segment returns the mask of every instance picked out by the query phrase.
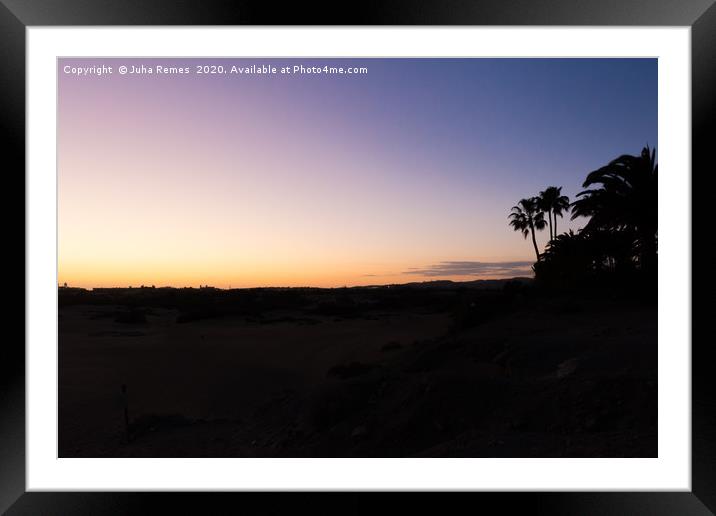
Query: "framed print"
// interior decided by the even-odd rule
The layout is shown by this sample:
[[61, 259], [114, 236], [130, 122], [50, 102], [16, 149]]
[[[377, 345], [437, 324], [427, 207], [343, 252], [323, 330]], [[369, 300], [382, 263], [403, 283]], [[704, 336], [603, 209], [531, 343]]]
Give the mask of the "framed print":
[[[633, 2], [622, 10], [555, 2], [500, 7], [491, 1], [453, 6], [389, 3], [349, 18], [308, 8], [271, 12], [257, 5], [127, 4], [67, 2], [4, 3], [2, 14], [7, 141], [26, 177], [25, 343], [8, 342], [3, 407], [3, 507], [9, 514], [132, 511], [154, 501], [184, 509], [216, 503], [205, 493], [193, 501], [140, 491], [467, 491], [499, 509], [571, 514], [622, 512], [707, 514], [715, 508], [711, 348], [693, 334], [692, 274], [698, 272], [698, 289], [708, 289], [710, 275], [692, 255], [692, 178], [707, 173], [707, 129], [713, 124], [716, 9], [708, 2], [671, 4]], [[351, 503], [371, 503], [355, 492]], [[344, 502], [328, 498], [327, 511]]]

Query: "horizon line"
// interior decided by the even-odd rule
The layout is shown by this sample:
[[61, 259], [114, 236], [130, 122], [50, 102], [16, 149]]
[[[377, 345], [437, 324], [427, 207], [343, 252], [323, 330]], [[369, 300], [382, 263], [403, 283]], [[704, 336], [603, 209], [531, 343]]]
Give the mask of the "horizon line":
[[234, 290], [281, 289], [304, 289], [331, 290], [351, 288], [371, 288], [426, 284], [435, 283], [457, 283], [455, 284], [467, 283], [519, 280], [533, 280], [535, 277], [527, 276], [510, 276], [512, 277], [494, 278], [479, 278], [468, 280], [435, 279], [420, 281], [411, 281], [403, 283], [393, 283], [362, 285], [348, 285], [329, 287], [323, 287], [306, 285], [298, 286], [274, 285], [269, 285], [250, 287], [219, 287], [211, 285], [187, 286], [159, 285], [161, 286], [143, 284], [139, 285], [92, 287], [73, 286], [67, 282], [57, 285], [58, 290], [66, 289], [68, 290], [72, 289], [93, 291], [94, 290], [149, 290], [168, 289], [219, 290], [225, 291]]

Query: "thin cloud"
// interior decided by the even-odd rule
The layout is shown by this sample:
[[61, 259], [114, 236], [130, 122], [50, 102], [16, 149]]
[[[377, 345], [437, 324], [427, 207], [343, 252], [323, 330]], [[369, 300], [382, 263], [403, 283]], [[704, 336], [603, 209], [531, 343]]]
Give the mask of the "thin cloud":
[[483, 276], [487, 275], [500, 276], [510, 276], [530, 274], [532, 273], [531, 267], [534, 262], [528, 261], [497, 262], [462, 261], [447, 261], [432, 265], [422, 268], [411, 268], [402, 274], [418, 275], [430, 277], [471, 276]]

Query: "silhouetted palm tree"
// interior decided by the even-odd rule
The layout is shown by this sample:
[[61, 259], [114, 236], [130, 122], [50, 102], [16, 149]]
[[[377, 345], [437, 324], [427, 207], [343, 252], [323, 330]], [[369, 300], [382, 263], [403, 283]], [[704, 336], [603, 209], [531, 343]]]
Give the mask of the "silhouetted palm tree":
[[540, 210], [538, 198], [533, 197], [520, 200], [518, 204], [512, 208], [512, 213], [508, 216], [511, 219], [509, 223], [515, 231], [520, 231], [526, 239], [530, 234], [538, 262], [540, 259], [540, 255], [536, 241], [535, 230], [542, 230], [548, 225], [544, 218], [544, 213]]
[[562, 217], [564, 212], [568, 211], [570, 203], [568, 197], [560, 194], [562, 187], [551, 186], [539, 193], [539, 201], [540, 209], [547, 212], [549, 225], [550, 237], [551, 242], [557, 235], [557, 216]]
[[537, 281], [563, 287], [571, 287], [582, 284], [588, 281], [596, 271], [595, 264], [596, 260], [592, 242], [581, 234], [570, 231], [557, 236], [546, 245], [541, 261], [535, 264], [533, 268]]
[[[650, 268], [656, 257], [657, 250], [658, 188], [658, 166], [655, 159], [655, 151], [646, 146], [639, 156], [623, 155], [613, 160], [607, 165], [590, 173], [582, 186], [588, 189], [578, 194], [578, 199], [572, 205], [572, 219], [582, 216], [591, 218], [584, 228], [585, 232], [596, 231], [611, 231], [626, 234], [633, 233], [635, 252], [643, 268]], [[589, 188], [598, 185], [598, 188]]]

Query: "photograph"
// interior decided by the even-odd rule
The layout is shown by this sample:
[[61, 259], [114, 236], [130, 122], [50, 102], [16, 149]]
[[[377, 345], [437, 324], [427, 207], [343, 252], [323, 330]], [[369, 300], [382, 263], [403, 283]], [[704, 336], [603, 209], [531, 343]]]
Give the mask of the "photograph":
[[707, 516], [716, 513], [716, 427], [715, 348], [699, 330], [699, 291], [713, 291], [704, 253], [703, 181], [712, 168], [716, 74], [716, 0], [532, 1], [472, 0], [465, 2], [391, 0], [348, 9], [304, 2], [285, 6], [249, 1], [0, 0], [1, 92], [6, 180], [20, 180], [24, 223], [23, 261], [23, 299], [8, 306], [23, 311], [23, 338], [5, 338], [0, 393], [0, 514], [8, 516], [255, 512], [273, 514], [295, 511], [299, 499], [319, 512], [349, 514], [384, 510], [384, 498], [395, 492], [421, 512], [446, 512], [445, 498], [467, 498], [483, 513], [562, 516], [616, 514]]
[[349, 10], [307, 3], [283, 6], [241, 1], [0, 0], [0, 47], [4, 65], [0, 85], [7, 180], [17, 178], [24, 199], [23, 252], [24, 291], [23, 301], [8, 305], [24, 312], [23, 339], [5, 338], [0, 396], [0, 514], [19, 515], [201, 513], [294, 511], [299, 498], [322, 513], [381, 512], [390, 492], [415, 498], [417, 512], [446, 512], [445, 496], [467, 498], [484, 513], [562, 516], [612, 514], [705, 516], [716, 513], [716, 410], [713, 347], [698, 330], [698, 291], [710, 291], [711, 273], [702, 271], [705, 218], [694, 213], [710, 190], [699, 185], [713, 167], [716, 0], [539, 1], [385, 2]]
[[57, 57], [57, 259], [58, 457], [375, 457], [621, 458], [658, 456], [658, 58], [151, 57]]

